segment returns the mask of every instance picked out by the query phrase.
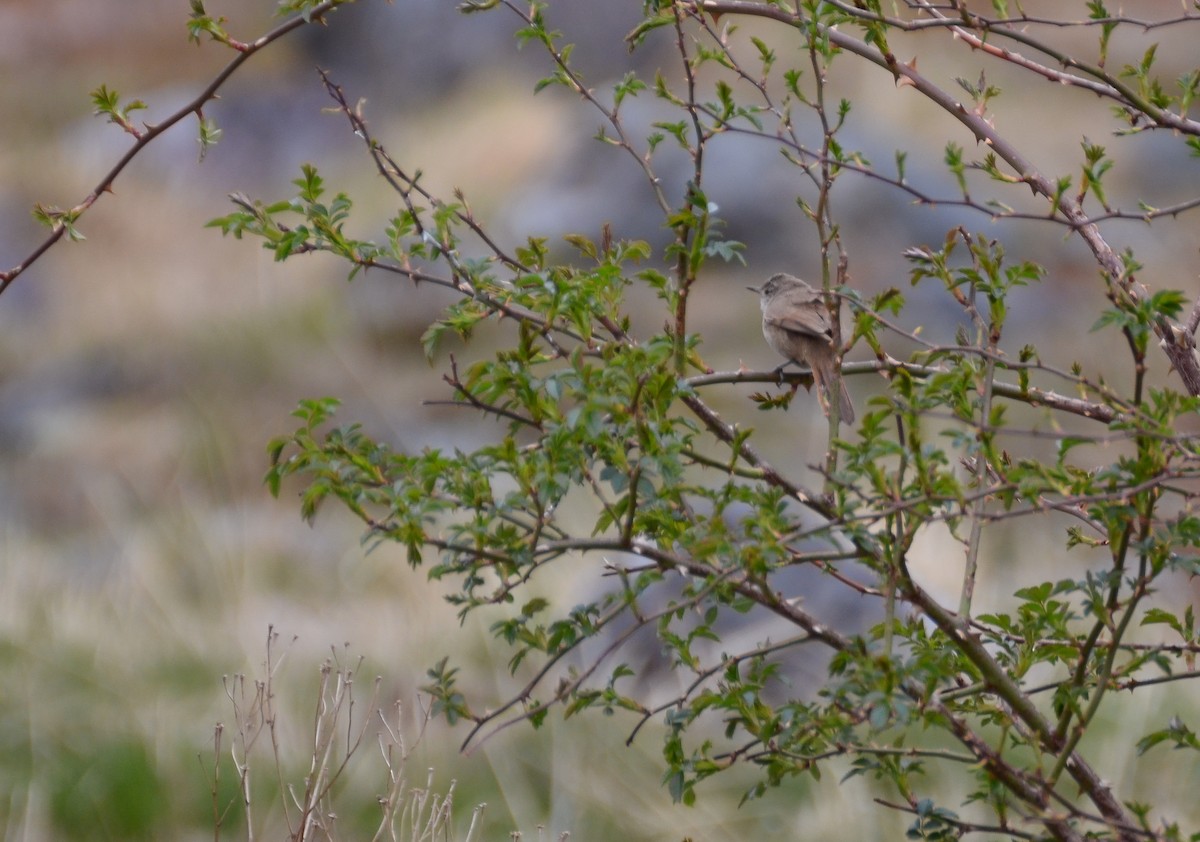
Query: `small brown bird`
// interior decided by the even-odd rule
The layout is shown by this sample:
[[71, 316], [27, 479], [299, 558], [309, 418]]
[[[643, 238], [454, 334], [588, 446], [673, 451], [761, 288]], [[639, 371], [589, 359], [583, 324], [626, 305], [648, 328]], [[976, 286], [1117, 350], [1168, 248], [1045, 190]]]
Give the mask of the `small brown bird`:
[[834, 338], [830, 316], [821, 293], [802, 280], [789, 274], [780, 273], [772, 276], [762, 287], [746, 287], [760, 294], [763, 334], [770, 347], [789, 361], [810, 366], [822, 407], [826, 415], [835, 389], [839, 395], [840, 421], [853, 424], [855, 417], [854, 408], [835, 365], [840, 337]]

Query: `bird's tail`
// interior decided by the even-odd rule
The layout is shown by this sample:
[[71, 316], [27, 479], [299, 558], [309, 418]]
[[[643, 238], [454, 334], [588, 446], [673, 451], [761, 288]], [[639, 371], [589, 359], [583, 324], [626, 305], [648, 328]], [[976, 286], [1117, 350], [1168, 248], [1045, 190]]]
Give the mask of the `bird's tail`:
[[818, 386], [824, 399], [824, 408], [827, 415], [835, 397], [834, 392], [839, 403], [839, 414], [840, 422], [846, 424], [852, 424], [856, 416], [854, 407], [840, 373], [833, 370], [833, 366], [829, 365], [821, 370], [814, 369], [814, 375], [818, 381]]
[[843, 379], [840, 374], [833, 379], [832, 388], [836, 388], [840, 396], [840, 422], [847, 424], [852, 424], [855, 420], [855, 410], [852, 402], [847, 390]]

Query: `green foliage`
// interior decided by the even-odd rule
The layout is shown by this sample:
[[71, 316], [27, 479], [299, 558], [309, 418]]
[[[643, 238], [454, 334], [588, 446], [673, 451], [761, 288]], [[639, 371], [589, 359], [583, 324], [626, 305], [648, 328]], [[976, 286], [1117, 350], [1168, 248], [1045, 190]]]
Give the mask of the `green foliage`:
[[140, 100], [134, 100], [124, 105], [120, 105], [120, 98], [118, 92], [109, 90], [106, 85], [102, 85], [91, 93], [96, 114], [109, 116], [109, 121], [118, 125], [135, 136], [139, 134], [139, 130], [134, 127], [129, 117], [131, 113], [137, 110], [143, 110], [148, 106]]
[[202, 161], [208, 150], [218, 142], [222, 134], [222, 130], [218, 127], [214, 121], [209, 118], [201, 117], [198, 127], [198, 141], [200, 145], [200, 158]]
[[[324, 250], [335, 253], [351, 262], [350, 278], [371, 264], [384, 250], [369, 242], [356, 240], [347, 236], [344, 230], [353, 202], [341, 192], [329, 204], [321, 201], [324, 191], [323, 180], [314, 166], [307, 164], [302, 167], [302, 176], [292, 182], [300, 189], [295, 198], [266, 205], [238, 197], [234, 200], [244, 209], [209, 222], [208, 227], [216, 227], [238, 239], [248, 233], [262, 238], [264, 247], [273, 251], [276, 260], [283, 260], [292, 255]], [[292, 225], [280, 220], [298, 217], [302, 220]], [[425, 248], [418, 248], [413, 252], [423, 254]]]
[[[669, 34], [680, 55], [676, 76], [660, 70], [651, 87], [630, 71], [612, 89], [611, 107], [599, 101], [572, 63], [570, 45], [548, 24], [552, 4], [466, 3], [464, 12], [503, 7], [519, 15], [518, 44], [543, 50], [551, 72], [534, 89], [563, 88], [602, 115], [601, 141], [628, 153], [657, 199], [670, 241], [658, 252], [645, 240], [573, 232], [557, 244], [535, 232], [511, 252], [494, 243], [461, 194], [438, 199], [394, 161], [328, 79], [331, 94], [402, 202], [379, 243], [349, 234], [352, 200], [328, 192], [315, 166], [304, 165], [294, 197], [267, 204], [237, 196], [235, 212], [209, 223], [227, 235], [256, 237], [280, 260], [323, 251], [347, 261], [351, 278], [367, 267], [457, 293], [421, 341], [434, 363], [447, 333], [468, 340], [484, 321], [508, 329], [500, 349], [444, 362], [451, 401], [501, 422], [495, 440], [472, 449], [397, 451], [352, 424], [332, 427], [335, 400], [301, 403], [297, 430], [270, 443], [269, 489], [302, 478], [301, 515], [310, 520], [331, 497], [364, 522], [365, 542], [401, 544], [410, 563], [456, 586], [449, 599], [462, 616], [483, 611], [527, 688], [505, 704], [474, 704], [458, 686], [459, 669], [443, 657], [427, 675], [435, 711], [478, 732], [524, 719], [537, 726], [558, 706], [569, 717], [590, 709], [665, 721], [664, 782], [673, 799], [694, 804], [703, 781], [738, 764], [755, 767], [748, 800], [798, 778], [819, 781], [827, 768], [883, 783], [912, 818], [909, 839], [949, 839], [972, 833], [1019, 837], [1130, 839], [1138, 822], [1154, 837], [1174, 838], [1171, 823], [1150, 826], [1149, 809], [1121, 802], [1080, 742], [1120, 690], [1192, 678], [1196, 639], [1192, 614], [1159, 597], [1196, 571], [1200, 524], [1189, 489], [1200, 474], [1200, 445], [1177, 427], [1198, 401], [1146, 381], [1146, 359], [1188, 303], [1178, 290], [1142, 288], [1134, 255], [1111, 248], [1084, 202], [1116, 217], [1107, 148], [1083, 139], [1078, 179], [1041, 174], [984, 117], [1001, 92], [982, 72], [957, 79], [973, 104], [968, 110], [891, 54], [909, 26], [881, 3], [831, 4], [813, 1], [742, 10], [783, 24], [779, 43], [755, 36], [741, 43], [684, 4], [650, 3], [628, 40], [633, 47]], [[709, 392], [724, 383], [788, 381], [793, 389], [751, 396], [763, 412], [787, 408], [807, 374], [711, 372], [689, 319], [692, 296], [724, 262], [744, 260], [742, 244], [717, 238], [721, 223], [705, 189], [706, 150], [733, 132], [759, 138], [794, 164], [798, 219], [818, 236], [823, 287], [849, 311], [853, 345], [865, 345], [886, 382], [853, 432], [833, 426], [817, 477], [786, 472], [756, 449], [753, 430], [714, 412]], [[1000, 236], [954, 225], [938, 245], [907, 248], [912, 286], [960, 314], [952, 339], [900, 328], [908, 301], [894, 288], [867, 299], [848, 282], [849, 253], [830, 199], [840, 177], [860, 173], [931, 205], [938, 199], [909, 183], [904, 152], [890, 177], [844, 143], [844, 129], [858, 114], [830, 82], [849, 54], [888, 69], [970, 128], [986, 149], [976, 161], [957, 140], [941, 147], [958, 192], [945, 203], [997, 220], [1019, 217], [1066, 228], [1088, 245], [1104, 280], [1080, 308], [1123, 339], [1128, 385], [1091, 362], [1055, 366], [1034, 343], [1008, 347], [1021, 296], [1042, 294], [1043, 265], [1010, 255]], [[1169, 94], [1155, 73], [1155, 46], [1115, 78], [1101, 68], [1118, 19], [1094, 1], [1086, 6], [1100, 33], [1101, 66], [1090, 71], [1136, 120], [1195, 134], [1182, 114], [1197, 87], [1194, 73]], [[803, 568], [874, 605], [879, 615], [865, 632], [842, 627], [780, 585], [790, 568]], [[640, 628], [652, 630], [686, 690], [665, 702], [641, 694], [621, 643]], [[913, 571], [922, 541], [943, 534], [963, 554], [962, 592], [955, 606], [932, 594]], [[789, 629], [786, 637], [727, 649], [726, 624], [747, 615], [775, 617]], [[808, 691], [789, 687], [786, 655], [803, 646], [828, 651], [826, 678]], [[534, 585], [549, 566], [599, 581], [582, 602], [566, 605]], [[1022, 28], [962, 11], [955, 36], [1028, 43]], [[630, 138], [618, 110], [634, 97], [654, 98], [662, 109], [646, 139]], [[983, 569], [1007, 585], [1008, 609], [975, 611], [973, 589]], [[1178, 718], [1135, 743], [1141, 753], [1162, 742], [1196, 749], [1196, 735]], [[668, 185], [652, 169], [664, 140], [690, 161], [687, 177]], [[1047, 519], [1055, 524], [1059, 553], [1020, 539]], [[943, 808], [937, 781], [957, 769], [962, 809]], [[986, 536], [1008, 537], [1015, 522], [1018, 547], [1010, 556], [981, 552]], [[1169, 646], [1136, 636], [1144, 628], [1167, 628], [1181, 640]], [[1084, 84], [1054, 67], [1082, 65], [1062, 60], [1038, 71], [1069, 86]], [[652, 297], [656, 312], [637, 320], [633, 308]], [[115, 96], [102, 91], [103, 113], [120, 114]], [[1032, 187], [1037, 211], [1014, 209]]]
[[189, 0], [191, 11], [187, 25], [189, 38], [193, 43], [200, 44], [203, 35], [207, 34], [212, 41], [228, 44], [231, 39], [222, 26], [227, 20], [221, 16], [214, 17], [209, 15], [206, 11], [202, 0]]
[[47, 227], [56, 230], [62, 228], [71, 241], [81, 241], [86, 239], [76, 224], [81, 212], [78, 208], [65, 211], [53, 206], [48, 207], [38, 203], [31, 214], [35, 220]]

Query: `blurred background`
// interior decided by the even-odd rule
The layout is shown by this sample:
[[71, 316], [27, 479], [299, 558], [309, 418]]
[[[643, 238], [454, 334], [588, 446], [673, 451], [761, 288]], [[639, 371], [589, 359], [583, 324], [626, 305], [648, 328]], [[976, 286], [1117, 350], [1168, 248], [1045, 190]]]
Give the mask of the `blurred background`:
[[[358, 523], [332, 505], [311, 528], [300, 521], [297, 487], [272, 500], [262, 483], [268, 440], [295, 427], [290, 412], [302, 398], [332, 395], [345, 401], [339, 417], [400, 448], [478, 444], [497, 433], [492, 422], [422, 403], [448, 397], [440, 375], [448, 347], [431, 367], [422, 356], [419, 336], [450, 296], [373, 274], [346, 284], [344, 267], [320, 255], [278, 264], [254, 242], [223, 238], [204, 223], [229, 211], [232, 190], [269, 200], [291, 197], [302, 162], [316, 163], [330, 188], [356, 199], [356, 234], [378, 237], [397, 203], [322, 90], [314, 66], [326, 67], [395, 158], [443, 196], [458, 186], [500, 242], [600, 231], [666, 242], [645, 178], [622, 152], [594, 141], [601, 117], [561, 88], [531, 93], [549, 66], [534, 45], [516, 49], [512, 14], [459, 15], [452, 0], [361, 1], [255, 55], [206, 110], [224, 136], [200, 163], [193, 120], [151, 144], [80, 223], [87, 240], [56, 246], [0, 298], [0, 799], [0, 837], [14, 840], [212, 838], [210, 782], [214, 724], [233, 720], [222, 676], [264, 677], [268, 627], [280, 634], [278, 684], [288, 758], [303, 759], [321, 663], [333, 653], [368, 685], [379, 674], [384, 698], [404, 701], [407, 727], [417, 730], [414, 696], [428, 666], [447, 653], [472, 670], [466, 686], [486, 697], [502, 693], [506, 658], [479, 623], [460, 624], [429, 582], [388, 547], [365, 553]], [[67, 208], [81, 201], [132, 141], [93, 115], [88, 92], [102, 84], [147, 103], [151, 123], [190, 100], [232, 56], [218, 45], [186, 43], [187, 2], [155, 0], [0, 0], [0, 105], [0, 264], [16, 265], [45, 234], [29, 215], [35, 202]], [[885, 838], [908, 823], [902, 817], [854, 808], [868, 785], [813, 789], [807, 782], [735, 810], [747, 780], [733, 775], [706, 788], [698, 808], [671, 807], [652, 730], [624, 748], [630, 722], [594, 717], [534, 733], [512, 728], [467, 757], [456, 751], [465, 732], [431, 724], [413, 762], [443, 788], [455, 779], [459, 820], [484, 801], [484, 838], [568, 831], [577, 838], [672, 839], [785, 838], [837, 828], [845, 838]], [[1111, 334], [1090, 332], [1104, 302], [1097, 270], [1080, 244], [1057, 227], [991, 220], [947, 206], [918, 207], [880, 183], [845, 178], [835, 196], [855, 285], [867, 293], [908, 286], [904, 247], [940, 243], [955, 224], [1004, 238], [1012, 259], [1036, 259], [1049, 269], [1044, 285], [1017, 293], [1009, 350], [1035, 340], [1047, 359], [1079, 359], [1115, 382], [1129, 381]], [[731, 238], [746, 243], [747, 268], [713, 265], [698, 294], [694, 327], [708, 338], [701, 352], [716, 370], [776, 365], [759, 332], [757, 300], [743, 289], [774, 272], [819, 273], [814, 237], [794, 201], [806, 186], [770, 142], [729, 136], [710, 147], [706, 188]], [[988, 78], [1007, 92], [993, 103], [997, 124], [1049, 173], [1078, 175], [1081, 135], [1109, 145], [1116, 161], [1108, 198], [1131, 211], [1139, 199], [1161, 207], [1196, 195], [1197, 165], [1177, 138], [1156, 134], [1117, 139], [1105, 105], [988, 64]], [[948, 138], [974, 152], [970, 137], [888, 76], [844, 60], [834, 86], [854, 103], [843, 141], [890, 174], [895, 149], [907, 150], [909, 180], [942, 197], [956, 191], [940, 160]], [[628, 71], [679, 77], [670, 37], [655, 37], [631, 56], [621, 40], [640, 18], [641, 0], [557, 0], [548, 11], [589, 83], [605, 91]], [[1133, 247], [1149, 285], [1195, 293], [1196, 217], [1117, 225], [1105, 229], [1115, 248]], [[779, 462], [801, 470], [820, 455], [795, 446], [798, 430], [819, 429], [819, 414], [808, 400], [768, 417], [756, 412], [744, 387], [714, 398], [727, 419], [761, 427], [763, 447]], [[893, 47], [942, 84], [979, 76], [979, 57], [916, 37]], [[960, 316], [941, 293], [917, 288], [906, 324], [948, 341]], [[250, 40], [274, 25], [270, 0], [205, 3], [239, 39]], [[342, 805], [349, 829], [367, 826], [380, 778], [355, 773]], [[932, 588], [955, 592], [960, 551], [931, 537], [925, 572]], [[1164, 77], [1187, 71], [1195, 26], [1157, 32]], [[789, 33], [749, 24], [728, 36], [753, 63], [752, 33], [790, 56]], [[665, 113], [645, 94], [625, 107], [629, 135], [640, 139]], [[658, 170], [673, 201], [687, 176], [686, 160], [665, 149]], [[264, 782], [257, 813], [275, 839], [284, 835], [277, 800]], [[1118, 34], [1112, 63], [1139, 59], [1150, 40]], [[1024, 563], [1001, 538], [986, 551], [1011, 567]], [[861, 377], [850, 385], [861, 412], [876, 385]], [[1061, 525], [1048, 524], [1044, 548], [1061, 556]], [[1091, 56], [1093, 34], [1058, 36]], [[1140, 14], [1167, 13], [1177, 3], [1142, 2]], [[1156, 801], [1188, 782], [1157, 780]], [[1155, 382], [1166, 382], [1165, 360], [1153, 359]], [[1077, 550], [1067, 567], [1096, 560]], [[1022, 553], [1043, 546], [1022, 535]], [[1153, 719], [1153, 707], [1122, 715]]]

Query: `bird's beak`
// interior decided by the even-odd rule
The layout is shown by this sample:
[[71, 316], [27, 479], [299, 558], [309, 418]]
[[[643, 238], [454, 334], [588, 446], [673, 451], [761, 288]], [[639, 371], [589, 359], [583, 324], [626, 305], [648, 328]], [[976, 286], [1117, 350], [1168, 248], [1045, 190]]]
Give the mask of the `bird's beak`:
[[746, 289], [756, 293], [761, 293], [761, 287], [750, 286], [746, 286]]

